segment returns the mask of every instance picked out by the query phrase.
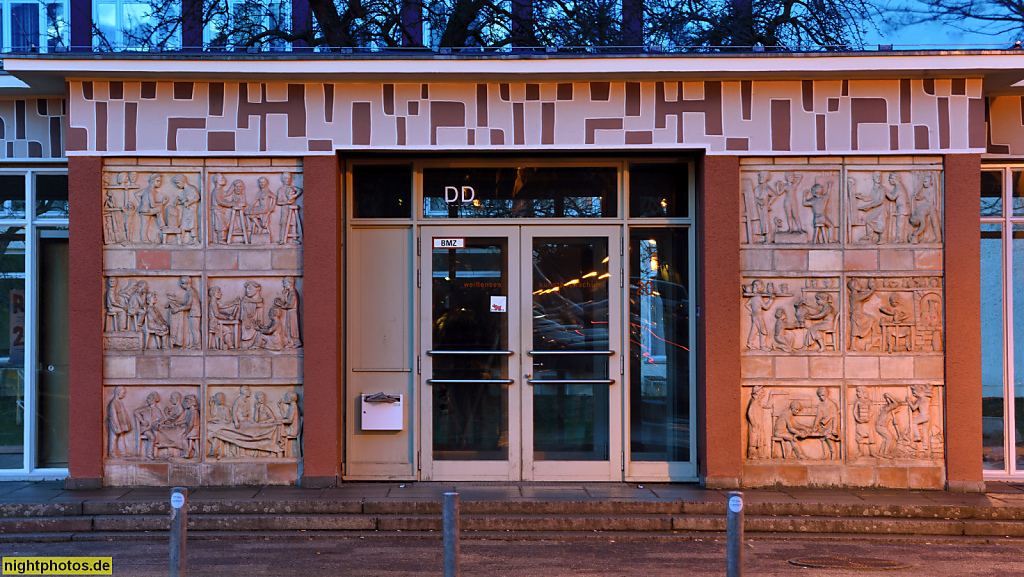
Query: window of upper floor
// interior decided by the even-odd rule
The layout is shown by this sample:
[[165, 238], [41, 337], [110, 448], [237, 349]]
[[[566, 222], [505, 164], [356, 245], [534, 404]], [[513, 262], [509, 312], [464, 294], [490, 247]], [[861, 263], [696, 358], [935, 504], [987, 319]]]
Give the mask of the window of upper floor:
[[67, 22], [68, 6], [67, 2], [62, 0], [52, 1], [46, 0], [29, 2], [12, 0], [0, 0], [0, 40], [4, 52], [53, 52], [66, 50], [69, 43], [69, 30]]

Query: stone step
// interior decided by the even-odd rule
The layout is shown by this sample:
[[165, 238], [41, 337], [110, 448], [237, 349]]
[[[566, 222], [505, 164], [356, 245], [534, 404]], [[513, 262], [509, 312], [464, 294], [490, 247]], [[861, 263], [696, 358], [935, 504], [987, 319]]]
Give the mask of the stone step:
[[[746, 515], [876, 518], [1024, 520], [1024, 508], [929, 505], [898, 505], [784, 502], [749, 502], [745, 504]], [[636, 501], [462, 501], [459, 508], [463, 514], [490, 515], [718, 515], [725, 516], [725, 502]], [[427, 515], [441, 513], [441, 503], [434, 501], [357, 501], [300, 500], [286, 501], [213, 500], [189, 502], [189, 514], [312, 514]], [[0, 517], [42, 517], [85, 515], [169, 515], [169, 504], [164, 501], [87, 501], [83, 503], [32, 505], [0, 505]]]
[[0, 534], [64, 532], [92, 531], [92, 518], [87, 516], [61, 516], [59, 517], [12, 517], [0, 518]]
[[[744, 533], [818, 533], [841, 534], [874, 534], [935, 535], [957, 536], [965, 534], [965, 521], [945, 519], [852, 518], [848, 517], [772, 516], [745, 515]], [[708, 531], [721, 532], [726, 530], [725, 518], [718, 516], [680, 516], [673, 518], [672, 529], [682, 531]], [[976, 521], [973, 523], [990, 523]]]
[[[1024, 537], [1024, 522], [1010, 520], [757, 515], [746, 515], [746, 533], [783, 533], [874, 534], [1015, 537]], [[540, 532], [627, 532], [668, 533], [673, 531], [714, 533], [725, 531], [725, 517], [718, 515], [652, 515], [580, 514], [498, 515], [462, 514], [461, 530], [468, 533], [497, 532], [535, 533]], [[226, 514], [195, 513], [189, 516], [188, 529], [195, 532], [338, 531], [428, 532], [441, 530], [441, 515], [431, 514], [296, 513], [269, 514], [261, 513]], [[169, 516], [162, 514], [118, 514], [45, 517], [12, 517], [0, 519], [0, 535], [69, 532], [166, 532], [169, 528]]]

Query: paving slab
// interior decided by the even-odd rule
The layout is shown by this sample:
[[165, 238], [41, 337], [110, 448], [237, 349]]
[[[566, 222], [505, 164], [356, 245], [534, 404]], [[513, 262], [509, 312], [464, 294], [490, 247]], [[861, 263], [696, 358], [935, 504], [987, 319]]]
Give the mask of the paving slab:
[[[254, 498], [260, 491], [261, 487], [252, 487], [210, 488], [202, 487], [194, 490], [189, 490], [188, 495], [188, 500], [227, 500], [250, 499]], [[165, 498], [169, 498], [170, 493], [169, 489]]]
[[582, 485], [570, 485], [563, 488], [559, 487], [525, 485], [520, 487], [523, 496], [529, 499], [547, 501], [591, 501], [595, 500], [590, 496]]
[[662, 500], [662, 498], [651, 490], [634, 485], [614, 484], [610, 485], [604, 484], [587, 484], [584, 488], [589, 495], [595, 499], [608, 500]]
[[459, 494], [460, 502], [469, 501], [499, 501], [520, 500], [525, 499], [519, 486], [489, 487], [471, 486], [467, 487], [456, 485], [454, 490]]
[[408, 483], [403, 486], [401, 485], [391, 488], [388, 493], [388, 498], [403, 499], [428, 499], [440, 501], [444, 493], [449, 492], [455, 492], [455, 484], [444, 485], [431, 483], [432, 484], [420, 484]]
[[719, 502], [723, 503], [727, 500], [727, 496], [718, 490], [706, 489], [691, 485], [649, 485], [645, 484], [644, 486], [660, 497], [667, 499], [680, 499], [684, 501], [698, 501]]
[[258, 500], [292, 500], [296, 501], [311, 500], [322, 500], [325, 489], [316, 489], [296, 487], [264, 487], [257, 492], [253, 499]]
[[34, 484], [30, 481], [12, 481], [10, 482], [6, 482], [0, 483], [0, 498], [1, 498], [10, 493]]
[[330, 499], [359, 500], [374, 499], [385, 499], [392, 488], [398, 486], [393, 484], [348, 483], [338, 487], [324, 488], [321, 499]]

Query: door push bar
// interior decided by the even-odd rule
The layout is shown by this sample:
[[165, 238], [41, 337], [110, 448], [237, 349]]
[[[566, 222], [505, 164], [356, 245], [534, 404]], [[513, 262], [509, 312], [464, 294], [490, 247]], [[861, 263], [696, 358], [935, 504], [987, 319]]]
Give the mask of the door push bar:
[[491, 384], [506, 385], [511, 384], [515, 381], [511, 379], [428, 379], [424, 382], [431, 385], [436, 384]]
[[507, 350], [496, 350], [490, 351], [486, 350], [474, 351], [452, 350], [429, 350], [425, 353], [430, 356], [439, 355], [497, 355], [510, 356], [514, 354], [513, 351]]
[[526, 353], [531, 356], [538, 355], [605, 355], [609, 356], [614, 354], [616, 351], [606, 350], [597, 350], [593, 351], [575, 350], [553, 351], [541, 351], [533, 350]]
[[531, 385], [544, 384], [587, 384], [598, 385], [605, 384], [610, 385], [615, 383], [614, 379], [604, 379], [582, 380], [555, 380], [533, 379], [528, 379], [526, 382]]

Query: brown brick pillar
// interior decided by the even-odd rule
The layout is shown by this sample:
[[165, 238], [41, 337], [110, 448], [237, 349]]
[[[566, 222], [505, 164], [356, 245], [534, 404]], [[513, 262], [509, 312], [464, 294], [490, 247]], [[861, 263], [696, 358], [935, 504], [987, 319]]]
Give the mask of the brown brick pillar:
[[982, 460], [982, 404], [981, 331], [979, 313], [980, 291], [980, 154], [945, 156], [944, 216], [945, 266], [945, 425], [947, 488], [952, 491], [983, 491]]
[[741, 318], [740, 263], [739, 158], [731, 156], [706, 156], [703, 162], [699, 202], [700, 268], [698, 273], [700, 313], [697, 324], [701, 342], [698, 351], [698, 393], [698, 438], [701, 473], [706, 487], [732, 488], [740, 486], [742, 449], [741, 432], [743, 421], [741, 406], [740, 337], [739, 323]]
[[102, 259], [102, 159], [98, 157], [70, 157], [68, 161], [70, 226], [69, 233], [70, 264], [69, 365], [69, 475], [65, 485], [70, 489], [97, 488], [102, 485], [102, 452], [104, 428], [104, 410], [102, 394], [103, 361], [102, 356], [103, 290]]
[[340, 391], [342, 370], [341, 355], [343, 350], [341, 332], [342, 295], [340, 287], [342, 222], [342, 204], [338, 160], [335, 156], [307, 156], [303, 160], [305, 234], [303, 247], [305, 304], [303, 313], [304, 327], [304, 442], [302, 486], [320, 487], [337, 485], [339, 479], [341, 456], [342, 409]]

